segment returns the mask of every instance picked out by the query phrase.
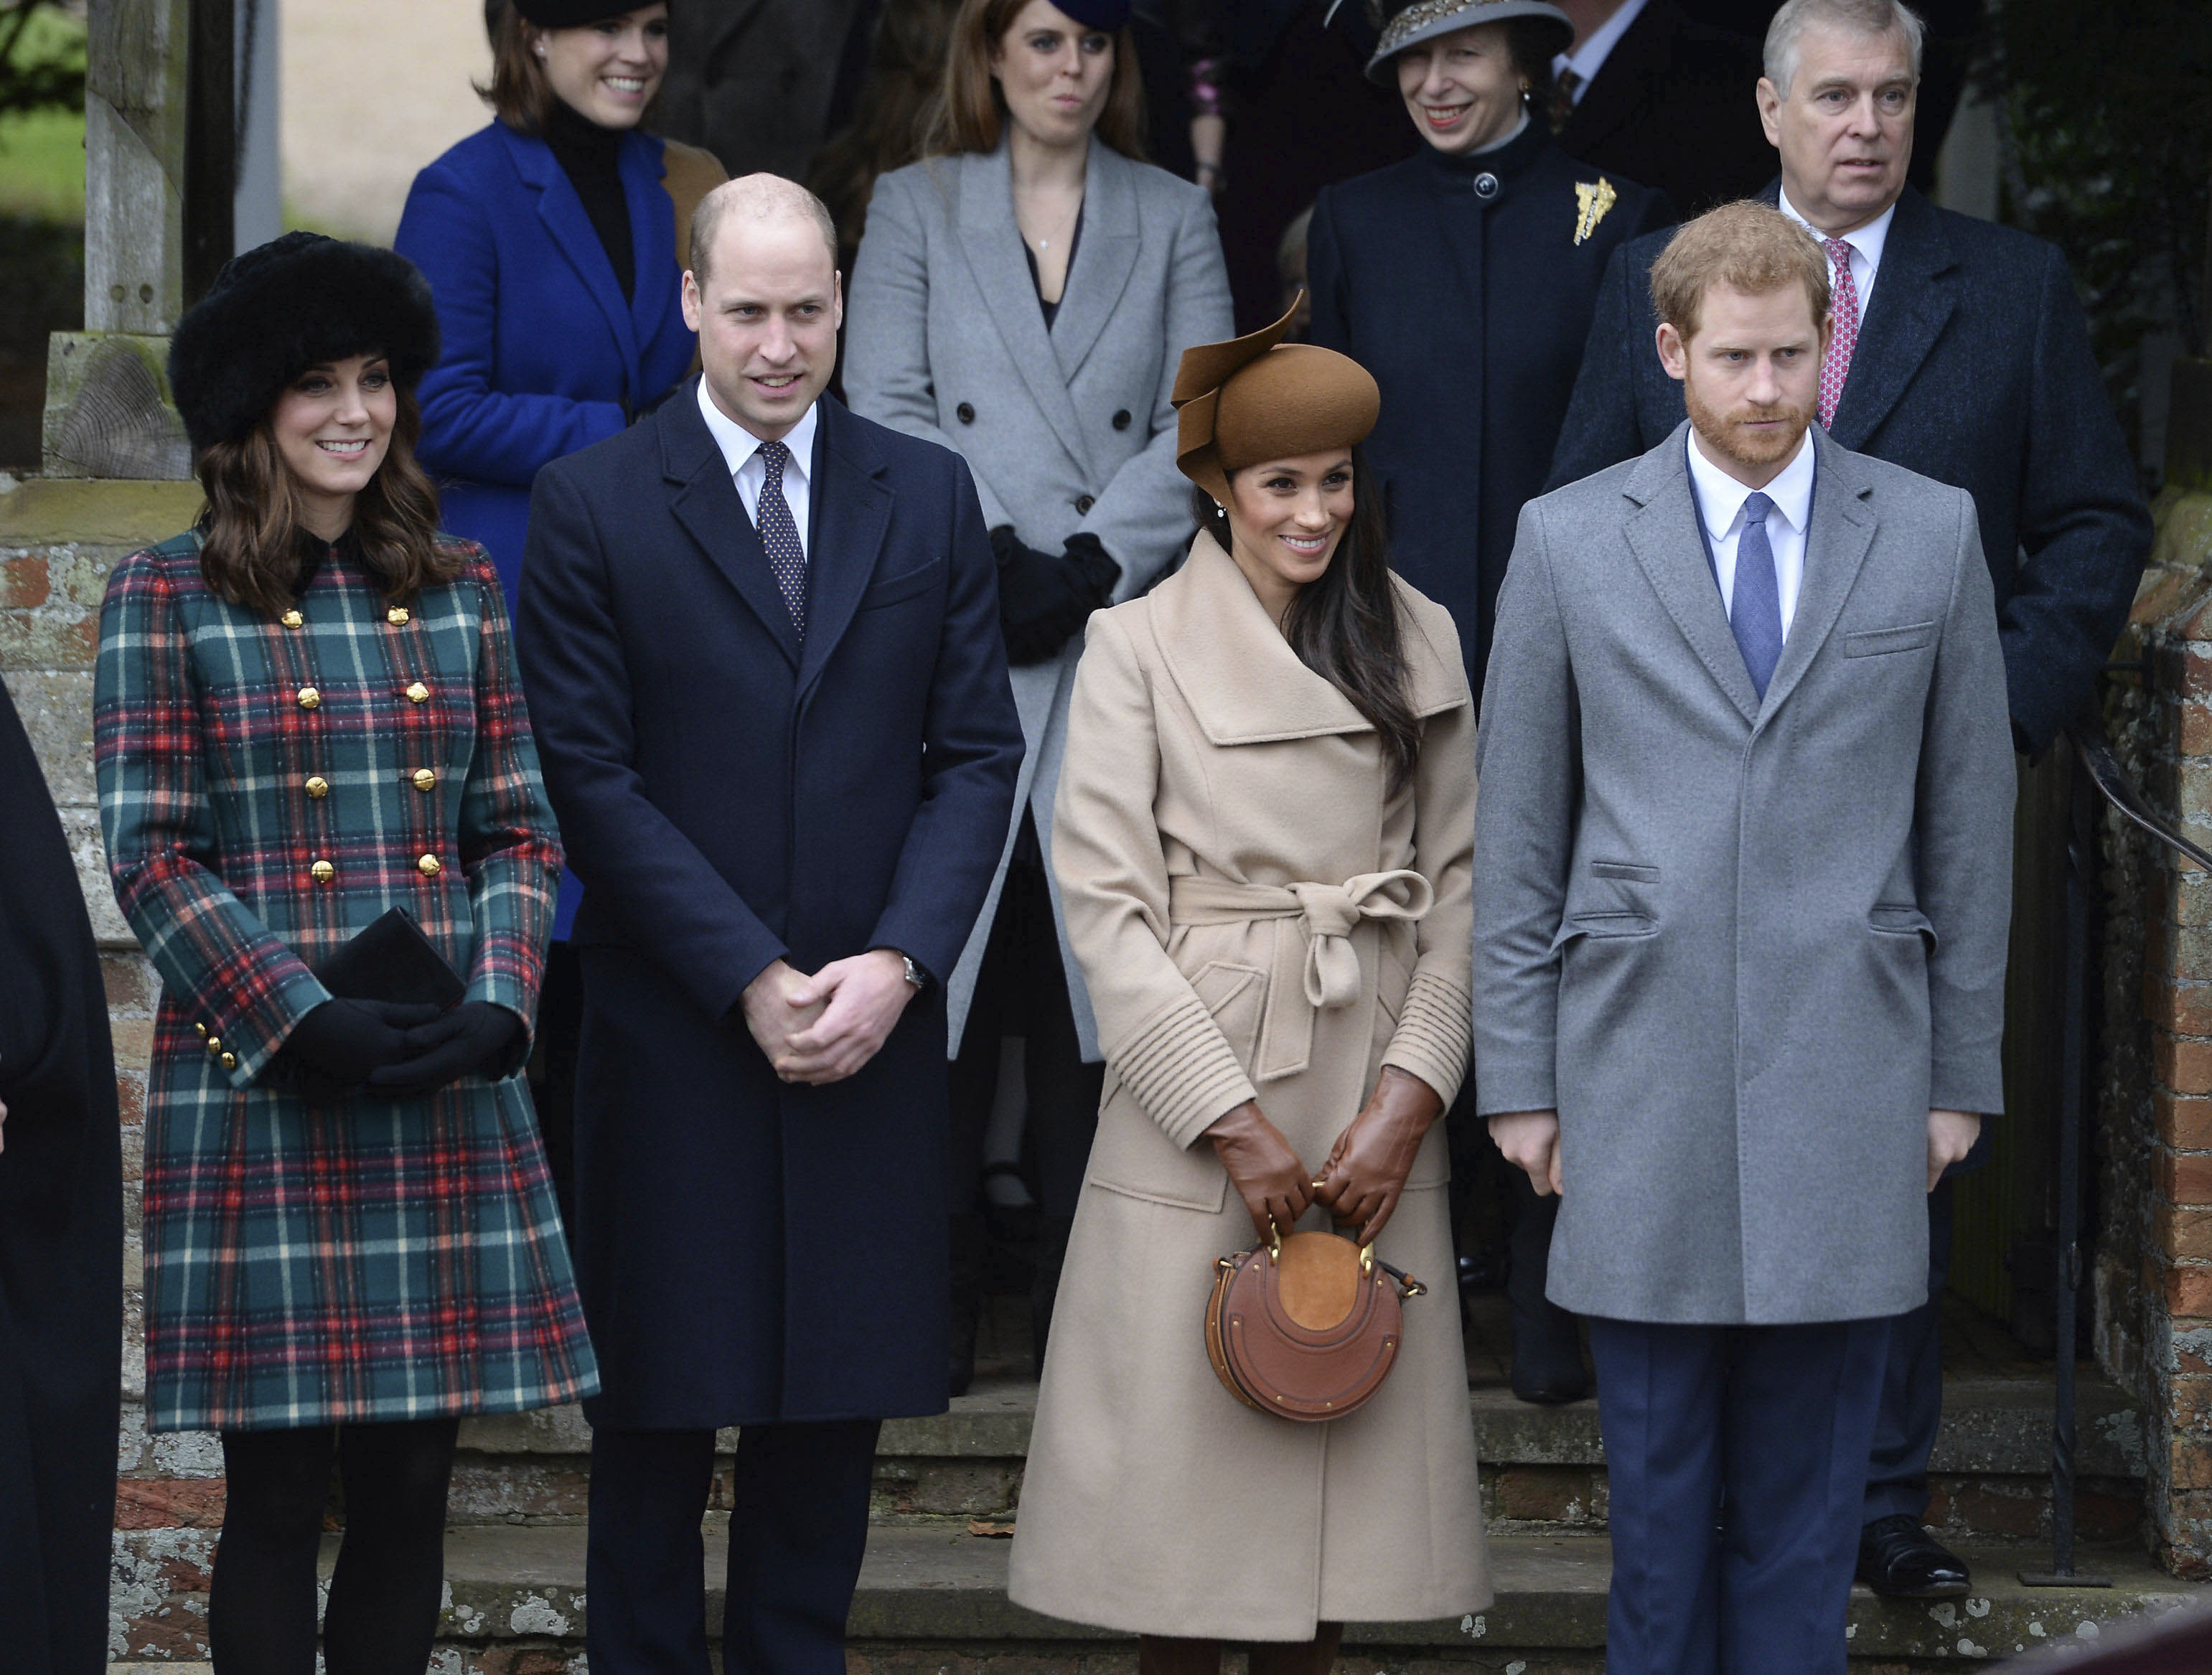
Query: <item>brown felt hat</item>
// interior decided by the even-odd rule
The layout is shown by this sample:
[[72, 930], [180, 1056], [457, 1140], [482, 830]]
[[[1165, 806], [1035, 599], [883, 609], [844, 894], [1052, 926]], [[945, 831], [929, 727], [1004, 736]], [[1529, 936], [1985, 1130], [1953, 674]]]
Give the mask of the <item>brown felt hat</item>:
[[1183, 353], [1170, 400], [1178, 410], [1177, 467], [1218, 502], [1227, 503], [1229, 473], [1261, 462], [1357, 445], [1372, 431], [1379, 413], [1380, 390], [1370, 374], [1350, 357], [1317, 346], [1283, 343], [1297, 311], [1296, 305], [1283, 318], [1263, 330], [1229, 342], [1194, 346]]

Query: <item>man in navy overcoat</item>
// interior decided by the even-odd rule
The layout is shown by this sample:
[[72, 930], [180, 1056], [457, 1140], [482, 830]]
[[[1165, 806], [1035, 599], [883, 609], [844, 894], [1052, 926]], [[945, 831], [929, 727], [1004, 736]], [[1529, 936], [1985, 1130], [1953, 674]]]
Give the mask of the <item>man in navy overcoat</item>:
[[[2037, 756], [2081, 710], [2125, 619], [2152, 538], [2148, 511], [2090, 346], [2086, 322], [2061, 252], [2031, 235], [1938, 208], [1907, 184], [1919, 83], [1921, 24], [1899, 3], [1878, 33], [1839, 0], [1789, 0], [1768, 37], [1767, 75], [1757, 86], [1763, 121], [1781, 156], [1781, 179], [1765, 196], [1819, 237], [1830, 257], [1836, 324], [1823, 368], [1820, 421], [1837, 443], [1970, 492], [1994, 589], [2014, 743]], [[1859, 1576], [1882, 1594], [1925, 1598], [1967, 1593], [1966, 1566], [1925, 1532], [1928, 1460], [1940, 1425], [1942, 1380], [1937, 1303], [1948, 1278], [1952, 1217], [1949, 1181], [1931, 1195], [1929, 1300], [1892, 1323], [1883, 1399], [1869, 1474]], [[1624, 244], [1612, 260], [1550, 477], [1554, 489], [1646, 452], [1683, 422], [1684, 397], [1659, 361], [1648, 279], [1663, 237]]]
[[721, 186], [702, 205], [683, 297], [705, 370], [646, 421], [543, 470], [534, 489], [518, 627], [530, 707], [568, 854], [587, 891], [575, 928], [586, 988], [577, 1101], [577, 1269], [605, 1384], [592, 1420], [589, 1655], [597, 1675], [707, 1675], [701, 1529], [717, 1427], [742, 1426], [732, 1495], [724, 1667], [753, 1675], [842, 1675], [842, 1630], [863, 1549], [878, 1423], [946, 1406], [945, 1070], [941, 984], [969, 935], [1008, 826], [1022, 741], [1003, 657], [992, 553], [970, 477], [958, 455], [860, 419], [825, 394], [842, 310], [828, 212], [792, 182], [757, 174]]

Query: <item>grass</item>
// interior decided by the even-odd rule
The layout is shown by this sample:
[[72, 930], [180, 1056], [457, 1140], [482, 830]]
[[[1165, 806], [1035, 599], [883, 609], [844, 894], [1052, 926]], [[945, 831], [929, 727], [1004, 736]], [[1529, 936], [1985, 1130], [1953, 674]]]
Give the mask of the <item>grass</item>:
[[[84, 120], [82, 112], [49, 109], [0, 117], [0, 215], [65, 222], [82, 222], [85, 200]], [[20, 67], [48, 63], [83, 63], [86, 29], [81, 18], [46, 4], [35, 10], [15, 51], [14, 64]]]

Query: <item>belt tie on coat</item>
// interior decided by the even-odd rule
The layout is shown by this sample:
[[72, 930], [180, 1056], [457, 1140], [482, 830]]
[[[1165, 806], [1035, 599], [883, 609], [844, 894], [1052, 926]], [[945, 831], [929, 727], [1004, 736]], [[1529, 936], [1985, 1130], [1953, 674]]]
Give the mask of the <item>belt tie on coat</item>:
[[[1339, 884], [1304, 882], [1281, 886], [1252, 884], [1188, 875], [1170, 879], [1169, 919], [1171, 925], [1213, 925], [1267, 920], [1280, 920], [1275, 937], [1261, 1029], [1252, 1068], [1255, 1081], [1264, 1082], [1304, 1071], [1310, 1061], [1314, 1013], [1352, 1005], [1361, 992], [1361, 962], [1351, 936], [1363, 920], [1419, 921], [1433, 907], [1434, 891], [1426, 877], [1410, 869], [1358, 875]], [[1304, 936], [1291, 937], [1292, 920]]]

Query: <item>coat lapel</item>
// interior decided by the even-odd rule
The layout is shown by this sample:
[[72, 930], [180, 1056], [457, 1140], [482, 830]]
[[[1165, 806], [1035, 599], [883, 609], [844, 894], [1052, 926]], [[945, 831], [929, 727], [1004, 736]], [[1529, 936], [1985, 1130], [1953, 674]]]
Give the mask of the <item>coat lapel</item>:
[[696, 378], [680, 386], [654, 416], [662, 447], [664, 480], [670, 487], [672, 511], [708, 559], [732, 584], [795, 667], [799, 660], [799, 640], [754, 525], [747, 515], [726, 459], [698, 410]]
[[1833, 629], [1870, 549], [1877, 519], [1866, 502], [1873, 486], [1853, 455], [1814, 427], [1815, 481], [1800, 593], [1790, 628], [1760, 709], [1760, 725], [1773, 716], [1799, 683]]
[[1942, 334], [1958, 305], [1953, 276], [1958, 265], [1935, 208], [1917, 191], [1908, 186], [1896, 208], [1871, 300], [1863, 319], [1833, 428], [1834, 439], [1850, 449], [1861, 449], [1903, 395]]
[[988, 315], [1036, 403], [1073, 460], [1086, 473], [1091, 470], [1089, 457], [1058, 357], [1047, 331], [1013, 212], [1007, 149], [1003, 138], [998, 149], [986, 155], [969, 155], [957, 160], [961, 247], [983, 298]]
[[890, 522], [893, 491], [881, 480], [888, 464], [845, 408], [826, 394], [817, 401], [818, 428], [816, 475], [811, 486], [814, 529], [808, 543], [808, 627], [799, 661], [798, 683], [802, 696], [820, 674], [850, 623], [859, 601], [874, 574]]
[[[641, 399], [644, 393], [635, 390], [639, 355], [629, 304], [624, 300], [611, 266], [575, 191], [544, 142], [515, 133], [502, 124], [498, 126], [521, 177], [537, 192], [537, 213], [552, 241], [566, 258], [605, 317], [627, 367], [632, 400]], [[635, 191], [629, 189], [634, 240], [640, 218]]]
[[1688, 424], [1686, 421], [1644, 458], [1632, 472], [1623, 493], [1643, 509], [1626, 524], [1626, 539], [1645, 576], [1697, 656], [1749, 724], [1756, 721], [1761, 704], [1729, 626], [1724, 607], [1699, 537], [1698, 510], [1689, 476], [1686, 455]]
[[[1225, 746], [1369, 731], [1372, 725], [1334, 685], [1301, 662], [1233, 562], [1211, 536], [1200, 533], [1184, 565], [1152, 591], [1151, 621], [1164, 663], [1210, 744]], [[1472, 701], [1461, 662], [1440, 655], [1425, 635], [1409, 633], [1403, 640], [1415, 713], [1425, 717]]]
[[1634, 113], [1648, 85], [1662, 84], [1666, 70], [1664, 46], [1674, 33], [1672, 10], [1662, 0], [1654, 0], [1617, 40], [1559, 137], [1559, 144], [1572, 156], [1583, 156], [1597, 142], [1613, 132]]
[[1141, 239], [1133, 165], [1093, 136], [1089, 149], [1081, 236], [1055, 324], [1048, 335], [1066, 383], [1074, 379], [1121, 300], [1136, 264]]

